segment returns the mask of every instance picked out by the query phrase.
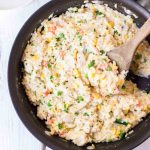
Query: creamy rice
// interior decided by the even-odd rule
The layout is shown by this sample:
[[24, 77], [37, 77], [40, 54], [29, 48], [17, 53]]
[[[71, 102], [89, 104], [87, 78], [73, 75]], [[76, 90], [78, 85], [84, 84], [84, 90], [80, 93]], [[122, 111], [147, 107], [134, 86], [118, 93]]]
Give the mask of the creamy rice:
[[[125, 80], [126, 75], [125, 71], [119, 72], [116, 63], [111, 61], [106, 54], [108, 51], [126, 42], [134, 36], [138, 29], [129, 15], [126, 16], [104, 5], [87, 3], [86, 7], [76, 8], [70, 8], [66, 13], [61, 15], [58, 17], [52, 17], [43, 21], [41, 25], [33, 34], [25, 50], [22, 60], [25, 67], [24, 69], [23, 84], [30, 101], [37, 107], [37, 116], [42, 119], [50, 130], [51, 135], [55, 134], [68, 140], [72, 140], [76, 145], [81, 146], [91, 142], [109, 142], [124, 138], [126, 133], [137, 124], [150, 112], [150, 94], [139, 90], [134, 83]], [[143, 42], [138, 48], [133, 61], [131, 68], [135, 74], [147, 77], [150, 73], [150, 47], [147, 42]]]

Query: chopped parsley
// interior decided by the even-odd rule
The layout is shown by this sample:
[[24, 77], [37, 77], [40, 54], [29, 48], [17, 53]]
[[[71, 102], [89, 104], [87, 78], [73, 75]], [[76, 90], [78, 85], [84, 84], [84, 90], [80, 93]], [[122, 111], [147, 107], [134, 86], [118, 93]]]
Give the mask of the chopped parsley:
[[80, 35], [78, 35], [78, 39], [81, 41], [82, 40], [82, 36]]
[[90, 115], [86, 112], [82, 115], [87, 116], [88, 116]]
[[124, 84], [122, 87], [122, 89], [125, 89], [126, 88]]
[[58, 128], [61, 129], [63, 128], [63, 125], [60, 123], [58, 123]]
[[78, 20], [80, 21], [77, 21], [77, 23], [82, 23], [82, 20]]
[[138, 53], [135, 55], [135, 59], [138, 60], [142, 58], [142, 54]]
[[96, 16], [103, 15], [104, 17], [104, 14], [98, 10], [96, 10], [95, 14], [96, 12]]
[[84, 99], [82, 96], [78, 96], [77, 98], [77, 102], [80, 103], [80, 102], [85, 100]]
[[53, 106], [52, 105], [50, 101], [49, 101], [47, 105], [49, 107]]
[[94, 66], [95, 64], [95, 60], [93, 60], [88, 64], [88, 68], [90, 68]]
[[104, 50], [100, 50], [100, 52], [102, 55], [106, 52]]
[[125, 139], [125, 137], [126, 133], [122, 131], [121, 131], [119, 135], [120, 139]]
[[68, 106], [65, 102], [64, 106], [64, 110], [67, 114], [68, 113], [69, 105]]
[[87, 80], [88, 78], [88, 74], [86, 72], [85, 77]]
[[127, 126], [129, 123], [125, 121], [124, 121], [121, 119], [117, 119], [116, 118], [115, 123], [120, 124]]
[[108, 71], [112, 71], [112, 69], [109, 65], [106, 70]]
[[50, 79], [51, 80], [53, 80], [53, 76], [51, 74]]
[[52, 66], [49, 62], [48, 64], [48, 68], [51, 68]]
[[57, 37], [59, 39], [66, 39], [64, 33], [60, 33]]
[[58, 91], [57, 94], [57, 96], [61, 96], [63, 92], [62, 91]]
[[79, 112], [75, 112], [75, 115], [78, 116], [79, 114]]
[[120, 33], [116, 30], [114, 30], [114, 35], [116, 35], [120, 36]]

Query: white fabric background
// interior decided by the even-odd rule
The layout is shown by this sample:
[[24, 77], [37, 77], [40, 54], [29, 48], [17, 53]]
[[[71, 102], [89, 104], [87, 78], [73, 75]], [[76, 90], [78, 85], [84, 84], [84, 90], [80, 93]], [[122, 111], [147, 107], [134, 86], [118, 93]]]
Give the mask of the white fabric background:
[[[44, 4], [50, 0], [32, 0], [34, 1], [30, 4], [26, 6], [19, 8], [11, 10], [0, 10], [0, 120], [0, 150], [41, 150], [43, 149], [43, 145], [27, 130], [20, 120], [16, 113], [14, 109], [9, 95], [7, 81], [7, 68], [9, 56], [11, 49], [12, 45], [17, 34], [26, 20], [31, 16], [31, 14]], [[136, 150], [150, 150], [150, 137], [149, 139], [135, 149]]]

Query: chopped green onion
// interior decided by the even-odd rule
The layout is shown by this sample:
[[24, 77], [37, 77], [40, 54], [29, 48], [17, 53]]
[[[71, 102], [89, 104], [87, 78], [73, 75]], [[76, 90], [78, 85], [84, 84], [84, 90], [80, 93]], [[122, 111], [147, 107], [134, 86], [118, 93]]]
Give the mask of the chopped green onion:
[[52, 105], [50, 101], [49, 101], [47, 105], [49, 106], [47, 107], [51, 107]]
[[63, 92], [62, 91], [58, 91], [57, 94], [57, 96], [61, 96]]
[[105, 15], [101, 12], [97, 10], [96, 10], [95, 14], [96, 12], [96, 16], [103, 15], [103, 16]]
[[58, 128], [61, 129], [63, 128], [63, 125], [60, 123], [58, 123]]
[[108, 71], [112, 71], [112, 69], [109, 65], [106, 70]]
[[87, 116], [88, 116], [90, 115], [86, 112], [82, 115]]
[[78, 33], [77, 32], [77, 37], [79, 40], [80, 42], [82, 40], [82, 36]]
[[52, 74], [50, 77], [50, 80], [54, 79], [53, 78]]
[[69, 106], [65, 103], [64, 106], [64, 110], [67, 114], [68, 112]]
[[135, 59], [138, 60], [142, 58], [142, 54], [137, 53], [135, 56]]
[[122, 87], [122, 89], [125, 89], [126, 88], [124, 84]]
[[84, 99], [82, 96], [78, 96], [77, 98], [77, 102], [80, 103], [80, 102], [85, 100]]
[[79, 114], [79, 112], [75, 112], [75, 115], [78, 116]]
[[52, 66], [49, 62], [48, 64], [48, 68], [51, 68]]
[[116, 35], [120, 36], [120, 33], [116, 30], [114, 30], [114, 35]]
[[122, 131], [121, 131], [119, 136], [121, 140], [122, 139], [126, 139], [125, 138], [126, 133]]
[[78, 38], [81, 42], [82, 39], [82, 36], [80, 35], [79, 34]]
[[102, 55], [106, 52], [104, 50], [100, 50], [100, 52]]
[[94, 66], [95, 64], [95, 60], [93, 60], [88, 64], [88, 68], [90, 68]]
[[81, 23], [82, 23], [82, 20], [80, 20], [76, 22]]
[[85, 77], [87, 80], [88, 78], [88, 74], [86, 72]]
[[128, 122], [124, 121], [121, 119], [117, 119], [116, 118], [115, 123], [120, 124], [127, 126], [128, 124]]
[[61, 33], [56, 37], [60, 39], [65, 39], [65, 37], [64, 33]]

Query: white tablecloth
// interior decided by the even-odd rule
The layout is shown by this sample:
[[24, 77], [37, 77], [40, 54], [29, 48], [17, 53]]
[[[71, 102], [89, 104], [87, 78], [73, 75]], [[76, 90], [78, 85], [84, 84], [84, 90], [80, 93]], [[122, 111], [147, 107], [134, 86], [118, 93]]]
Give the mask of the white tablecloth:
[[[7, 81], [7, 70], [8, 60], [12, 45], [17, 34], [24, 23], [31, 15], [34, 12], [41, 6], [50, 0], [34, 0], [32, 3], [26, 6], [19, 8], [11, 10], [6, 10], [4, 11], [0, 10], [0, 120], [1, 118], [0, 125], [0, 150], [42, 150], [42, 143], [35, 138], [25, 127], [20, 120], [16, 113], [14, 109], [9, 95]], [[150, 137], [149, 139], [135, 149], [136, 150], [150, 150]]]

